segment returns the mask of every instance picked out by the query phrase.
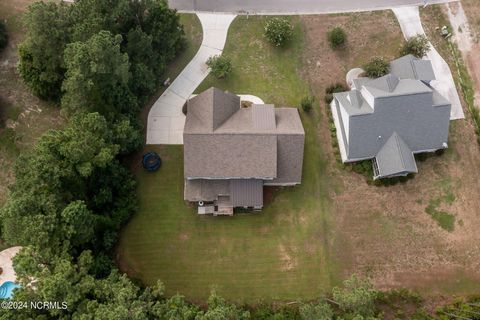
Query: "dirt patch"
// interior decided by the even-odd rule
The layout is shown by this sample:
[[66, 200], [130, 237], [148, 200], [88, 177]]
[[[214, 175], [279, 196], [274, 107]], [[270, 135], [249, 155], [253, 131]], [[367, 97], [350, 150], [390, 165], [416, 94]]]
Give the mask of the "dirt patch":
[[297, 266], [297, 262], [288, 248], [282, 244], [278, 246], [278, 250], [282, 261], [282, 271], [289, 271], [294, 270]]
[[[398, 24], [390, 12], [378, 12], [322, 17], [311, 16], [302, 18], [306, 33], [305, 66], [303, 72], [322, 107], [323, 122], [317, 130], [325, 150], [329, 151], [331, 178], [340, 180], [341, 190], [332, 191], [333, 207], [332, 224], [335, 228], [335, 237], [332, 241], [332, 254], [343, 268], [344, 277], [356, 272], [370, 276], [377, 287], [384, 289], [403, 287], [428, 290], [437, 275], [446, 282], [440, 291], [464, 292], [469, 290], [465, 284], [475, 282], [480, 274], [480, 235], [477, 230], [479, 225], [480, 189], [480, 152], [473, 127], [467, 120], [451, 122], [451, 131], [448, 151], [441, 156], [431, 156], [426, 161], [417, 163], [420, 174], [407, 182], [387, 187], [368, 186], [363, 176], [345, 170], [339, 165], [332, 149], [325, 104], [323, 100], [325, 87], [344, 78], [347, 71], [364, 63], [373, 55], [381, 55], [389, 59], [396, 57], [403, 41]], [[440, 199], [438, 208], [455, 216], [454, 230], [450, 232], [443, 229], [425, 212], [429, 204], [434, 199]], [[333, 25], [342, 25], [348, 36], [348, 45], [346, 51], [336, 52], [329, 48], [325, 34]], [[461, 283], [455, 283], [460, 273], [465, 280]], [[444, 190], [451, 190], [452, 196]]]
[[16, 158], [21, 151], [30, 149], [39, 136], [48, 129], [59, 128], [63, 123], [63, 119], [60, 114], [60, 109], [52, 103], [48, 103], [35, 97], [23, 83], [16, 71], [16, 66], [18, 62], [18, 56], [17, 52], [19, 43], [23, 40], [25, 33], [21, 21], [23, 12], [32, 1], [5, 0], [0, 2], [0, 17], [5, 20], [9, 41], [7, 48], [0, 55], [0, 204], [7, 199], [7, 187], [13, 180], [12, 167]]

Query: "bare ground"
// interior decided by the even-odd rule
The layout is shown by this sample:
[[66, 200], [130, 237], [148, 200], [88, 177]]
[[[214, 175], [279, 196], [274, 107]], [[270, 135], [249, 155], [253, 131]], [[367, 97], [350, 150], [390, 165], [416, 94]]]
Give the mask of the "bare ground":
[[[467, 120], [451, 122], [450, 148], [443, 156], [430, 156], [425, 162], [418, 162], [419, 174], [408, 182], [387, 187], [368, 186], [364, 177], [341, 168], [333, 152], [328, 126], [326, 108], [322, 108], [324, 125], [320, 126], [319, 134], [326, 150], [330, 150], [331, 175], [340, 181], [341, 187], [336, 192], [332, 191], [335, 233], [332, 251], [347, 276], [353, 272], [370, 276], [377, 287], [384, 289], [402, 287], [417, 289], [430, 293], [467, 293], [480, 283], [480, 234], [477, 229], [480, 222], [480, 183], [480, 153], [473, 127]], [[304, 74], [317, 98], [323, 104], [324, 87], [344, 78], [347, 71], [364, 63], [373, 55], [382, 55], [389, 59], [395, 57], [402, 42], [400, 29], [390, 12], [378, 12], [333, 16], [312, 16], [302, 18], [306, 33], [305, 64]], [[438, 209], [455, 215], [455, 229], [451, 232], [444, 230], [424, 211], [431, 202], [436, 200], [440, 202]], [[334, 52], [328, 46], [325, 33], [335, 24], [343, 26], [348, 35], [348, 46], [344, 52]]]
[[29, 149], [42, 133], [49, 129], [58, 128], [63, 122], [59, 109], [52, 103], [48, 103], [35, 97], [23, 83], [16, 71], [18, 56], [17, 52], [19, 43], [23, 40], [24, 34], [21, 17], [26, 8], [33, 0], [24, 0], [20, 1], [7, 0], [0, 2], [0, 16], [6, 23], [9, 40], [8, 46], [0, 55], [0, 205], [7, 197], [7, 186], [13, 181], [12, 166], [20, 151]]

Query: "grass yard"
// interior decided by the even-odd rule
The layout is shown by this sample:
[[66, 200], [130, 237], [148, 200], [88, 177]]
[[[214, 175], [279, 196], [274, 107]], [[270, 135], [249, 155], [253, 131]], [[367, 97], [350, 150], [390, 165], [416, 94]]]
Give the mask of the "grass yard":
[[[183, 200], [182, 148], [177, 146], [147, 147], [160, 152], [165, 164], [157, 173], [148, 174], [135, 162], [139, 185], [140, 209], [123, 231], [117, 250], [117, 259], [122, 270], [148, 284], [161, 280], [165, 283], [169, 294], [180, 293], [195, 301], [204, 301], [212, 287], [229, 300], [252, 303], [272, 300], [313, 299], [355, 272], [370, 277], [379, 289], [404, 288], [416, 289], [428, 295], [475, 293], [480, 283], [479, 223], [480, 191], [480, 148], [475, 142], [475, 133], [469, 121], [452, 121], [448, 150], [441, 156], [431, 156], [426, 161], [418, 162], [419, 174], [408, 182], [387, 187], [378, 187], [366, 184], [364, 176], [347, 170], [340, 165], [334, 154], [324, 100], [325, 87], [337, 82], [344, 82], [346, 72], [351, 68], [363, 65], [375, 54], [390, 59], [397, 57], [404, 40], [398, 24], [391, 11], [289, 18], [295, 26], [294, 40], [283, 49], [270, 47], [263, 38], [264, 17], [237, 17], [231, 27], [224, 54], [232, 58], [233, 72], [226, 80], [216, 80], [210, 75], [196, 92], [215, 86], [237, 93], [258, 95], [267, 103], [274, 103], [278, 106], [298, 106], [302, 96], [313, 94], [316, 99], [311, 115], [300, 111], [306, 134], [304, 172], [301, 186], [276, 190], [266, 189], [265, 198], [270, 200], [262, 213], [240, 214], [230, 218], [198, 216]], [[348, 37], [346, 49], [335, 51], [331, 49], [326, 38], [327, 31], [338, 25], [343, 27]], [[424, 12], [427, 32], [431, 32], [444, 18], [436, 11]], [[439, 39], [433, 38], [434, 44], [450, 63], [448, 52], [444, 52]]]
[[[211, 288], [216, 288], [220, 294], [230, 299], [241, 302], [252, 302], [262, 300], [283, 300], [314, 297], [330, 288], [333, 283], [337, 284], [339, 279], [338, 268], [330, 257], [329, 251], [333, 228], [330, 224], [328, 192], [332, 185], [327, 178], [325, 156], [315, 133], [319, 124], [319, 114], [315, 111], [310, 116], [301, 114], [306, 133], [304, 170], [305, 174], [301, 186], [283, 189], [273, 193], [274, 200], [259, 214], [239, 214], [231, 218], [203, 217], [196, 215], [194, 208], [186, 205], [183, 200], [182, 146], [159, 147], [157, 151], [163, 156], [164, 166], [156, 173], [150, 174], [138, 169], [140, 204], [140, 210], [123, 231], [118, 252], [121, 264], [128, 273], [150, 284], [160, 279], [165, 282], [168, 293], [180, 292], [193, 300], [205, 300]], [[234, 70], [232, 76], [224, 82], [219, 82], [210, 77], [200, 87], [207, 88], [213, 85], [232, 91], [254, 94], [278, 105], [296, 105], [309, 89], [299, 76], [302, 60], [301, 54], [303, 45], [302, 28], [297, 18], [292, 20], [296, 27], [295, 37], [290, 45], [283, 49], [273, 48], [262, 40], [264, 18], [250, 17], [239, 17], [232, 24], [225, 53], [233, 58]]]

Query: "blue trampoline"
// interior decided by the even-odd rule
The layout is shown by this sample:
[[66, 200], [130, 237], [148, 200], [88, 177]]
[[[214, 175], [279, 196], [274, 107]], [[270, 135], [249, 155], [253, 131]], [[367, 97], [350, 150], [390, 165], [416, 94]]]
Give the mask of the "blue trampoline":
[[13, 295], [13, 290], [16, 288], [20, 288], [20, 285], [17, 284], [11, 281], [6, 281], [8, 282], [4, 282], [0, 287], [0, 299], [10, 299]]
[[143, 166], [147, 171], [151, 172], [155, 171], [159, 169], [162, 163], [160, 156], [157, 153], [153, 152], [149, 152], [145, 154], [144, 153], [142, 162]]

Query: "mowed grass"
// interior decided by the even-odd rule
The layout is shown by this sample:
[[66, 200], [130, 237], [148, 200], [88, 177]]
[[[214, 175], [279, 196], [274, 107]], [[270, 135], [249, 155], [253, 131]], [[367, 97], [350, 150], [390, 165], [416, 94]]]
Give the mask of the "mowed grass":
[[[249, 302], [315, 298], [339, 282], [339, 268], [330, 257], [330, 240], [334, 227], [330, 221], [328, 189], [333, 187], [327, 177], [325, 155], [319, 144], [317, 132], [320, 117], [317, 105], [310, 115], [301, 114], [306, 136], [302, 185], [273, 191], [273, 198], [261, 213], [238, 214], [232, 217], [197, 216], [195, 208], [183, 202], [183, 148], [179, 146], [148, 146], [145, 150], [156, 150], [163, 159], [162, 169], [155, 173], [148, 173], [138, 168], [138, 192], [140, 200], [139, 211], [122, 231], [117, 253], [120, 268], [149, 285], [161, 279], [165, 284], [168, 294], [181, 293], [191, 300], [205, 301], [212, 288], [228, 299], [238, 302]], [[225, 52], [233, 60], [234, 72], [227, 80], [218, 81], [210, 77], [201, 85], [200, 91], [213, 85], [232, 92], [258, 95], [267, 102], [282, 105], [295, 106], [309, 90], [299, 75], [303, 42], [301, 26], [296, 18], [291, 18], [295, 28], [295, 37], [286, 48], [275, 48], [266, 43], [262, 36], [265, 19], [261, 17], [238, 17], [231, 26]]]

